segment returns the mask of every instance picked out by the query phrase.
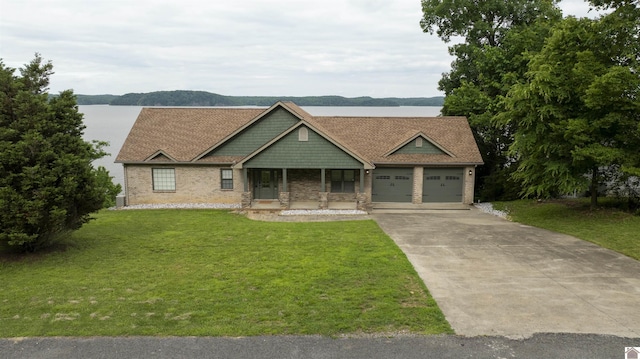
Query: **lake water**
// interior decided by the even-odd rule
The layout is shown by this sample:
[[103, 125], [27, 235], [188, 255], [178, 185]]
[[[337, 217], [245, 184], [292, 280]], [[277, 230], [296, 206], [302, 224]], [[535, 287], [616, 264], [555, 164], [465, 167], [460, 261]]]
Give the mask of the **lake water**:
[[[137, 106], [79, 105], [79, 111], [84, 114], [84, 123], [86, 127], [84, 134], [85, 141], [98, 140], [107, 141], [110, 145], [105, 149], [110, 155], [95, 161], [94, 166], [104, 166], [114, 178], [114, 182], [120, 184], [124, 187], [124, 173], [122, 164], [114, 163], [115, 159], [142, 107]], [[410, 106], [398, 107], [328, 107], [308, 106], [301, 108], [313, 115], [320, 116], [359, 116], [382, 117], [432, 117], [440, 114], [441, 107]]]

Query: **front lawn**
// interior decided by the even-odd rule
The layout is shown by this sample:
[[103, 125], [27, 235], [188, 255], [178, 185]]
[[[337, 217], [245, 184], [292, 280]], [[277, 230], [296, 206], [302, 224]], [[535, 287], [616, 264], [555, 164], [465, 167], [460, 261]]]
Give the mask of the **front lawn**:
[[5, 254], [0, 256], [0, 337], [45, 336], [113, 336], [150, 335], [241, 336], [283, 334], [395, 333], [399, 331], [432, 334], [453, 332], [443, 315], [404, 255], [389, 237], [372, 221], [305, 223], [273, 223], [252, 221], [233, 213], [211, 210], [131, 210], [127, 211], [103, 211], [97, 215], [97, 219], [73, 234], [64, 246], [50, 252], [22, 257]]
[[588, 199], [576, 199], [538, 202], [534, 200], [523, 200], [508, 202], [498, 202], [494, 203], [495, 208], [508, 211], [510, 218], [517, 222], [571, 235], [594, 243], [634, 258], [640, 260], [640, 217], [614, 208], [610, 199], [600, 199], [601, 207], [593, 210], [589, 209]]

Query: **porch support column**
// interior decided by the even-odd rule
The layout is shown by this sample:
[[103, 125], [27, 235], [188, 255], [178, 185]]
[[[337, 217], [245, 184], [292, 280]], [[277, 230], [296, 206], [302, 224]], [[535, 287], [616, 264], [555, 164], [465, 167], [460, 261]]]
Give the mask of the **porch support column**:
[[241, 196], [241, 206], [246, 209], [251, 208], [252, 197], [252, 193], [249, 191], [248, 174], [248, 169], [245, 167], [242, 168], [243, 186], [244, 190]]
[[282, 193], [283, 192], [288, 192], [287, 187], [287, 169], [285, 168], [282, 169], [282, 173], [283, 179], [282, 177], [283, 183]]
[[357, 192], [363, 193], [364, 191], [364, 178], [365, 172], [364, 168], [361, 168], [360, 171], [360, 176], [359, 191]]
[[243, 178], [244, 188], [244, 192], [248, 192], [249, 191], [248, 187], [248, 169], [245, 167], [243, 167]]
[[321, 185], [320, 192], [324, 192], [326, 191], [325, 176], [325, 169], [323, 168], [321, 168]]
[[290, 193], [288, 192], [287, 173], [287, 169], [283, 167], [282, 172], [282, 190], [279, 194], [280, 208], [284, 210], [285, 209], [289, 209], [290, 207]]

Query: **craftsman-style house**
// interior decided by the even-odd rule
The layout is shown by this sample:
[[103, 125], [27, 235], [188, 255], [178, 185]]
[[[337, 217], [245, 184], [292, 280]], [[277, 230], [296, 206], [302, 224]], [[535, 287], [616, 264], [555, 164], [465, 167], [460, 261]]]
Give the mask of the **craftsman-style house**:
[[271, 201], [289, 209], [292, 203], [305, 202], [316, 208], [331, 208], [332, 204], [352, 203], [354, 209], [369, 210], [374, 202], [393, 202], [417, 203], [445, 202], [467, 204], [473, 203], [475, 167], [484, 163], [465, 117], [325, 117], [313, 116], [291, 102], [279, 102], [267, 109], [245, 108], [143, 108], [132, 128], [116, 160], [124, 166], [126, 204], [169, 203], [211, 203], [234, 204], [247, 209], [258, 202]]

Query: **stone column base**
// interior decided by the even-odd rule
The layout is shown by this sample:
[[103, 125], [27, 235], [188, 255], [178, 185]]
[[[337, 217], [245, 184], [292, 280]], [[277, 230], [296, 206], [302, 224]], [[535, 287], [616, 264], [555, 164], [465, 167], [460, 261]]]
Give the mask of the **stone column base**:
[[371, 212], [372, 208], [372, 204], [369, 200], [367, 194], [361, 192], [356, 194], [357, 208], [356, 206], [357, 210], [359, 210], [364, 211], [368, 213]]
[[251, 207], [252, 193], [253, 192], [243, 192], [241, 198], [241, 207], [244, 209], [249, 208]]
[[329, 193], [327, 192], [319, 192], [319, 209], [328, 209], [328, 198]]
[[290, 192], [279, 192], [279, 196], [280, 208], [283, 209], [289, 209], [290, 207]]

